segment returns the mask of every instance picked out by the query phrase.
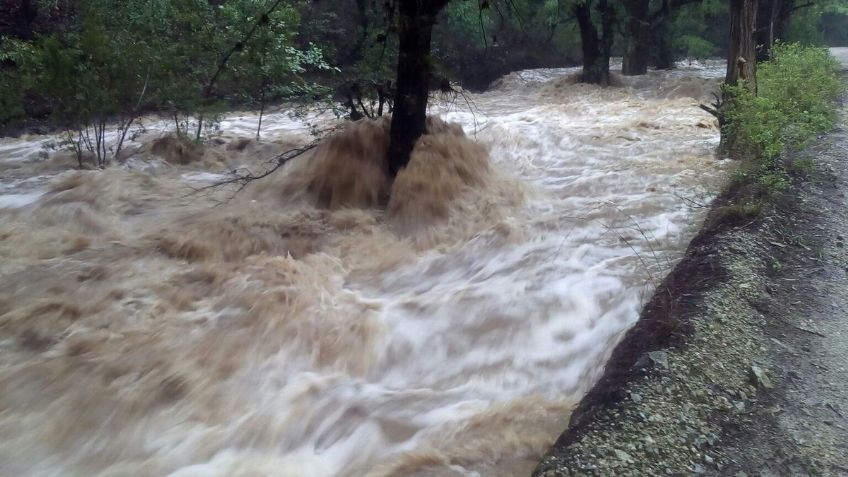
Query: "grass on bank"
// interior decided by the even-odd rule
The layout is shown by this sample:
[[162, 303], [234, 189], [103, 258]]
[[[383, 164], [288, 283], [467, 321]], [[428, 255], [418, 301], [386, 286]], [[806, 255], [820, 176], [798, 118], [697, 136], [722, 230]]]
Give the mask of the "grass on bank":
[[772, 59], [758, 65], [756, 93], [744, 85], [724, 87], [722, 142], [726, 152], [742, 162], [729, 183], [730, 204], [715, 210], [710, 220], [711, 225], [750, 220], [760, 215], [764, 206], [788, 186], [792, 175], [808, 175], [814, 167], [811, 160], [796, 158], [794, 153], [804, 148], [820, 135], [833, 129], [838, 119], [837, 99], [845, 90], [838, 61], [830, 55], [827, 49], [796, 44], [778, 44], [774, 46]]

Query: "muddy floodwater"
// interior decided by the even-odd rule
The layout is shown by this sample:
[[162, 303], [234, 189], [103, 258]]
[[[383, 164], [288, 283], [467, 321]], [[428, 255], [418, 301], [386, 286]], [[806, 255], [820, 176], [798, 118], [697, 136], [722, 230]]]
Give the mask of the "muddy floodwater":
[[[684, 249], [731, 166], [714, 155], [719, 135], [714, 119], [699, 108], [724, 74], [723, 62], [682, 63], [677, 70], [621, 80], [608, 90], [574, 83], [575, 69], [530, 70], [509, 74], [484, 93], [436, 99], [428, 127], [409, 164], [393, 182], [383, 172], [388, 123], [381, 120], [359, 122], [234, 196], [234, 187], [197, 190], [222, 179], [233, 169], [261, 171], [277, 154], [310, 141], [309, 129], [282, 110], [264, 117], [262, 141], [251, 140], [258, 117], [251, 113], [227, 115], [203, 150], [167, 139], [171, 122], [143, 117], [119, 161], [104, 170], [74, 170], [76, 160], [58, 144], [61, 136], [27, 136], [0, 140], [0, 475], [71, 476], [526, 476], [567, 424], [570, 410], [599, 377], [611, 349], [637, 317], [641, 306]], [[318, 116], [313, 121], [327, 127], [333, 120]]]

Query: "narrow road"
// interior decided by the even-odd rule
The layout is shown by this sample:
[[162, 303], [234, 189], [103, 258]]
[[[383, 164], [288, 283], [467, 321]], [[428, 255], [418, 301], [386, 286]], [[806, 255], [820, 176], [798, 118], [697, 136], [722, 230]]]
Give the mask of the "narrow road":
[[[770, 323], [764, 330], [772, 359], [772, 372], [780, 385], [761, 402], [757, 414], [743, 424], [733, 443], [727, 446], [726, 455], [749, 475], [848, 475], [848, 250], [845, 245], [848, 231], [848, 108], [843, 107], [842, 125], [806, 153], [816, 166], [810, 180], [797, 188], [796, 201], [784, 211], [782, 236], [795, 246], [777, 246], [774, 255], [780, 264], [765, 298], [756, 302], [755, 306]], [[833, 53], [848, 71], [848, 48], [833, 49]]]

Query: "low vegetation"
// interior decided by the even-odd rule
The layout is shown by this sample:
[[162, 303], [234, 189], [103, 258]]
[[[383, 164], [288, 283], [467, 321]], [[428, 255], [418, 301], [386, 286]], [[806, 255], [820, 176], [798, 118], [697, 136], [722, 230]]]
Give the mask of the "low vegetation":
[[793, 154], [807, 145], [818, 136], [832, 129], [837, 119], [836, 99], [844, 92], [844, 86], [840, 78], [839, 65], [826, 49], [792, 44], [777, 43], [773, 48], [772, 59], [758, 65], [756, 92], [750, 85], [743, 82], [735, 86], [724, 86], [723, 124], [722, 133], [725, 151], [733, 157], [743, 161], [729, 185], [735, 204], [716, 211], [726, 218], [752, 218], [759, 214], [764, 203], [770, 200], [789, 184], [791, 172], [804, 172], [810, 169], [810, 162]]

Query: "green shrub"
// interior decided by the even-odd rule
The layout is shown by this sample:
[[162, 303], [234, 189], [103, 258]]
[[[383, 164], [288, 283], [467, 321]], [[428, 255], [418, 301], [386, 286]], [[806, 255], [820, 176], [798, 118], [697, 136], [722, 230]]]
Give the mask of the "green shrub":
[[776, 164], [777, 159], [784, 153], [804, 147], [814, 137], [831, 129], [836, 119], [834, 100], [843, 92], [843, 84], [840, 78], [838, 62], [823, 48], [807, 47], [796, 44], [776, 44], [773, 48], [773, 59], [759, 65], [757, 83], [757, 94], [752, 93], [745, 85], [725, 87], [725, 124], [722, 132], [729, 151], [738, 158], [764, 161], [769, 166]]
[[215, 116], [233, 104], [265, 106], [266, 101], [307, 95], [312, 98], [314, 87], [302, 77], [307, 69], [331, 70], [316, 45], [297, 48], [296, 33], [300, 19], [296, 0], [231, 0], [223, 3], [204, 0], [79, 0], [71, 6], [62, 5], [68, 24], [25, 41], [0, 38], [0, 127], [24, 116], [24, 98], [37, 98], [49, 112], [53, 126], [70, 130], [71, 136], [84, 139], [84, 146], [94, 152], [101, 166], [108, 162], [107, 156], [117, 156], [121, 143], [106, 145], [102, 141], [107, 123], [117, 122], [121, 137], [142, 111], [166, 111], [174, 117], [180, 134], [194, 133], [199, 140], [202, 128], [214, 132]]
[[736, 209], [756, 216], [761, 212], [762, 206], [789, 186], [790, 172], [797, 173], [803, 167], [803, 175], [808, 175], [811, 164], [801, 164], [798, 168], [788, 157], [790, 153], [804, 147], [817, 136], [832, 129], [837, 118], [835, 99], [845, 90], [839, 75], [839, 63], [823, 48], [807, 47], [796, 44], [776, 44], [773, 49], [773, 59], [759, 65], [756, 95], [746, 84], [724, 88], [722, 142], [727, 152], [743, 162], [732, 179], [729, 187]]

